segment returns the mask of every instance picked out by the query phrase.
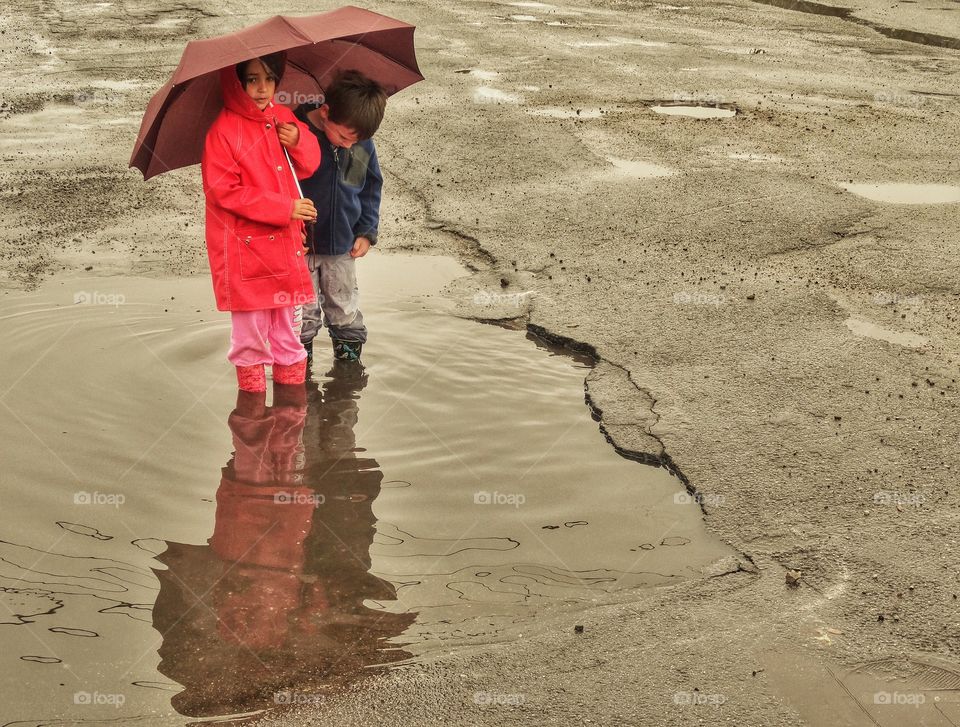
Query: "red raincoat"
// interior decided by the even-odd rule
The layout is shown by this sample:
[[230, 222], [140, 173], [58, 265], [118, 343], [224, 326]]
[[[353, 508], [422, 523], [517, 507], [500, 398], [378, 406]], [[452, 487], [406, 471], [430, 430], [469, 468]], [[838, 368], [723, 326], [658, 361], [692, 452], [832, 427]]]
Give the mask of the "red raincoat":
[[302, 223], [291, 218], [294, 202], [299, 196], [275, 127], [277, 122], [295, 122], [301, 131], [297, 146], [288, 150], [299, 179], [310, 177], [320, 164], [320, 150], [316, 136], [284, 106], [271, 104], [262, 112], [244, 90], [233, 66], [221, 70], [220, 77], [224, 107], [207, 133], [201, 166], [206, 203], [206, 243], [218, 310], [239, 311], [260, 310], [303, 304], [315, 300], [311, 279], [302, 250], [301, 237]]

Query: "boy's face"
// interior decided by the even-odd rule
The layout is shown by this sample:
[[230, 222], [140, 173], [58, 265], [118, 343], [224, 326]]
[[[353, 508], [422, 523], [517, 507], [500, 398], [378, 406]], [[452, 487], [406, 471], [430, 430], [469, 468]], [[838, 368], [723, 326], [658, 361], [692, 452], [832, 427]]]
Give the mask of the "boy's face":
[[323, 104], [319, 109], [321, 118], [323, 121], [323, 130], [330, 143], [335, 146], [347, 148], [351, 147], [359, 141], [358, 135], [356, 131], [345, 125], [336, 123], [329, 119], [329, 105]]
[[261, 112], [267, 107], [275, 92], [278, 79], [264, 65], [259, 59], [253, 59], [247, 63], [243, 73], [244, 78], [243, 85], [246, 92], [254, 101]]

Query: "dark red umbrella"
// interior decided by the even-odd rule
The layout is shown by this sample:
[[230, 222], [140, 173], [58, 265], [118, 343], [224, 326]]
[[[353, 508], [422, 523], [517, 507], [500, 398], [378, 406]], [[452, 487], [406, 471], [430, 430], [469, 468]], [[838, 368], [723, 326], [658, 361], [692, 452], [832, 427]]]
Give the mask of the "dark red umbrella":
[[147, 107], [129, 165], [141, 169], [146, 180], [161, 173], [200, 162], [207, 130], [222, 108], [218, 70], [249, 59], [281, 51], [287, 51], [287, 67], [275, 98], [276, 102], [295, 107], [301, 103], [322, 100], [323, 88], [339, 70], [356, 70], [379, 83], [389, 95], [423, 79], [417, 64], [413, 40], [415, 26], [360, 8], [349, 6], [332, 11], [305, 17], [276, 16], [233, 34], [189, 42], [172, 77], [152, 98]]

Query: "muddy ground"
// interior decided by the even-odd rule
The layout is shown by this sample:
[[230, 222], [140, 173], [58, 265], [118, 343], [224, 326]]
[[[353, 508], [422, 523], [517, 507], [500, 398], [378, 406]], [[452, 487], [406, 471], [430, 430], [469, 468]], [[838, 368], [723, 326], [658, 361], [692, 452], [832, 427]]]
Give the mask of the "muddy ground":
[[[916, 676], [918, 661], [960, 674], [957, 379], [960, 354], [960, 204], [904, 205], [872, 202], [837, 185], [852, 182], [960, 183], [960, 91], [958, 87], [960, 5], [953, 0], [916, 4], [863, 2], [857, 16], [871, 23], [739, 0], [701, 3], [382, 3], [370, 8], [418, 24], [418, 52], [427, 81], [394, 97], [377, 140], [387, 178], [379, 255], [398, 249], [455, 254], [477, 272], [451, 290], [465, 315], [508, 318], [594, 351], [600, 362], [585, 385], [606, 434], [623, 453], [672, 465], [702, 498], [706, 525], [741, 554], [740, 569], [675, 588], [637, 592], [635, 604], [599, 606], [581, 615], [579, 635], [569, 621], [534, 623], [519, 642], [466, 651], [389, 672], [352, 693], [297, 707], [282, 723], [367, 724], [554, 724], [761, 725], [894, 724], [853, 707], [842, 678], [863, 663], [897, 664]], [[126, 165], [144, 105], [176, 64], [184, 40], [227, 32], [272, 14], [318, 12], [335, 4], [292, 2], [267, 9], [251, 2], [85, 3], [41, 0], [0, 18], [4, 51], [0, 148], [2, 286], [11, 291], [64, 272], [204, 275], [199, 169], [183, 170], [145, 183]], [[656, 114], [650, 104], [678, 100], [736, 107], [732, 118], [701, 119]], [[497, 295], [497, 311], [474, 303], [477, 290]], [[659, 176], [640, 177], [634, 162], [656, 163]], [[873, 26], [911, 31], [912, 43]], [[785, 585], [788, 570], [800, 570], [798, 587]]]

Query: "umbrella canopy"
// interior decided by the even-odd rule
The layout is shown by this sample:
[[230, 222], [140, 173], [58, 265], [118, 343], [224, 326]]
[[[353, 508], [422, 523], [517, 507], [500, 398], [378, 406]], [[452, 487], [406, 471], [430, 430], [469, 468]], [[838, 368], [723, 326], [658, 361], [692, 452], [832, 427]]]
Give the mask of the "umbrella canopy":
[[348, 6], [333, 11], [305, 17], [276, 16], [233, 34], [189, 42], [172, 77], [151, 99], [146, 110], [129, 165], [140, 169], [146, 179], [161, 173], [200, 162], [207, 130], [222, 108], [219, 69], [275, 52], [287, 51], [287, 66], [274, 100], [295, 107], [301, 103], [320, 101], [326, 85], [339, 70], [357, 70], [381, 85], [389, 95], [423, 79], [417, 64], [413, 40], [414, 26], [361, 8]]

